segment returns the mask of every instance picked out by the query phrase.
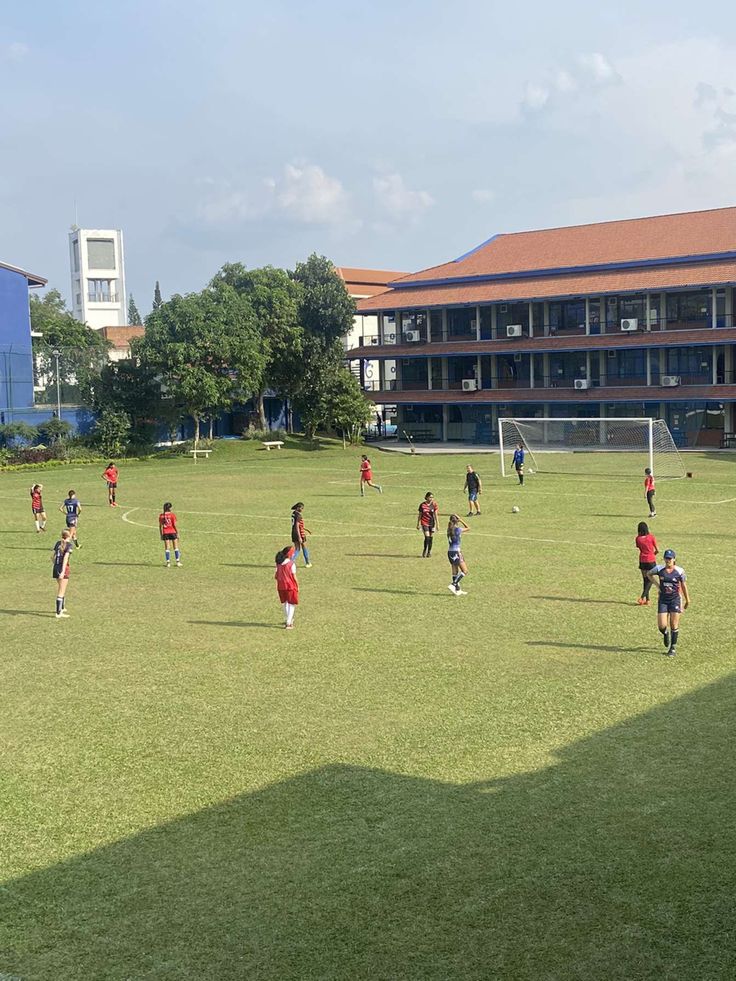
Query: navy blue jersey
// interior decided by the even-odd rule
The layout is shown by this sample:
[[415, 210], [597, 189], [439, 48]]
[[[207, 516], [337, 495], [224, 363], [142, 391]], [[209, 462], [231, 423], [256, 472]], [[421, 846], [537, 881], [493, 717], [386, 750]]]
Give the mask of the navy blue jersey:
[[76, 517], [78, 516], [80, 504], [78, 498], [68, 498], [64, 500], [63, 504], [67, 517]]
[[522, 448], [518, 448], [514, 451], [513, 460], [512, 462], [514, 467], [518, 468], [523, 466], [525, 457], [525, 450]]
[[661, 599], [671, 599], [680, 595], [682, 583], [686, 581], [686, 575], [684, 569], [678, 566], [674, 566], [670, 571], [663, 565], [657, 565], [650, 573], [659, 577], [659, 594]]
[[455, 525], [448, 532], [448, 551], [453, 552], [461, 552], [461, 539], [464, 528], [460, 525]]
[[54, 546], [53, 567], [53, 574], [54, 578], [58, 578], [61, 574], [63, 564], [64, 556], [71, 553], [74, 547], [71, 540], [58, 540]]

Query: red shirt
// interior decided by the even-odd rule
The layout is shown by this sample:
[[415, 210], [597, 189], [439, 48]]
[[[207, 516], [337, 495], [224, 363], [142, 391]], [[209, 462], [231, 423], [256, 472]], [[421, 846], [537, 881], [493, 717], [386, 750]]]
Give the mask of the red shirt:
[[644, 482], [644, 487], [646, 492], [655, 491], [655, 483], [653, 475], [646, 475]]
[[298, 592], [298, 583], [294, 571], [294, 563], [292, 557], [276, 566], [275, 577], [277, 588], [280, 592], [294, 591]]
[[432, 527], [437, 525], [438, 506], [437, 501], [425, 501], [420, 504], [418, 509], [420, 524], [425, 527]]
[[360, 465], [361, 477], [364, 479], [370, 479], [372, 468], [370, 460], [362, 460]]
[[37, 491], [31, 491], [32, 506], [32, 510], [41, 511], [43, 510], [42, 497], [41, 492]]
[[159, 517], [160, 534], [171, 534], [178, 535], [177, 527], [176, 525], [177, 519], [175, 513], [171, 512], [162, 512]]
[[115, 467], [108, 467], [104, 472], [103, 476], [108, 482], [113, 483], [117, 483], [118, 477], [118, 469]]
[[635, 540], [636, 547], [640, 550], [640, 562], [652, 562], [656, 561], [657, 545], [654, 534], [650, 534], [637, 536]]

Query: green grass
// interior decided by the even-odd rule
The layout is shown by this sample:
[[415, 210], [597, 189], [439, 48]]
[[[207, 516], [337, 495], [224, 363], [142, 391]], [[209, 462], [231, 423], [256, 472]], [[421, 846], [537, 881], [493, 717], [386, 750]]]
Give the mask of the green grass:
[[[631, 479], [536, 475], [522, 488], [497, 476], [498, 457], [371, 455], [385, 494], [357, 497], [358, 452], [335, 447], [307, 453], [297, 445], [270, 454], [246, 444], [221, 444], [208, 462], [173, 459], [121, 468], [120, 509], [108, 510], [99, 465], [42, 474], [51, 531], [35, 535], [27, 495], [32, 473], [0, 476], [1, 598], [0, 975], [32, 979], [356, 978], [731, 979], [736, 971], [732, 921], [736, 799], [734, 765], [733, 503], [736, 481], [734, 456], [687, 456], [695, 480], [659, 481], [655, 529], [661, 548], [674, 547], [689, 576], [693, 605], [684, 617], [677, 659], [664, 659], [653, 610], [634, 606], [639, 584], [633, 537], [645, 510], [638, 467]], [[415, 506], [430, 489], [443, 510], [464, 510], [461, 489], [468, 460], [484, 477], [483, 511], [465, 540], [468, 597], [451, 597], [443, 539], [430, 562], [420, 560]], [[301, 599], [295, 631], [284, 632], [273, 580], [273, 553], [289, 540], [289, 507], [305, 500], [314, 568], [300, 571]], [[49, 551], [62, 524], [53, 509], [72, 485], [85, 505], [67, 600], [72, 619], [55, 621]], [[165, 570], [155, 522], [163, 500], [171, 499], [180, 520], [184, 568]]]

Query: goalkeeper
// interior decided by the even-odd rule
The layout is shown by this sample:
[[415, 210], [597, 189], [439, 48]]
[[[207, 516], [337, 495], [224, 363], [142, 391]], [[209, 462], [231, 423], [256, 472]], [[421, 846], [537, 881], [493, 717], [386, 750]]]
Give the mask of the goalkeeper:
[[523, 443], [519, 442], [517, 445], [513, 455], [512, 463], [515, 469], [520, 485], [523, 485], [524, 481], [524, 468], [525, 452]]

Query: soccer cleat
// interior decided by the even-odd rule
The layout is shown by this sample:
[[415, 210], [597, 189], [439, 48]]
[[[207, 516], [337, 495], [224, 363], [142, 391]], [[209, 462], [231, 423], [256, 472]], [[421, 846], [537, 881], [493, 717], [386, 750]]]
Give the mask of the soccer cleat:
[[378, 493], [381, 494], [383, 493], [382, 485], [379, 485], [378, 488]]
[[167, 569], [171, 567], [171, 563], [166, 561], [165, 566]]
[[461, 595], [468, 595], [467, 592], [460, 589], [457, 589], [456, 591], [456, 595], [460, 596]]
[[676, 647], [671, 647], [665, 652], [665, 656], [672, 657], [676, 656]]
[[471, 517], [473, 516], [473, 512], [471, 512], [469, 511], [466, 516]]
[[62, 610], [61, 612], [54, 614], [57, 619], [65, 618], [69, 618], [71, 616], [70, 615], [66, 610]]
[[179, 560], [176, 561], [176, 566], [178, 567], [182, 567], [182, 562]]
[[636, 599], [636, 604], [640, 606], [649, 604], [647, 603], [649, 602], [642, 597], [640, 597]]
[[667, 631], [665, 631], [662, 635], [663, 640], [663, 644], [665, 648], [669, 648], [670, 644], [669, 643], [669, 635]]
[[294, 629], [294, 624], [292, 623], [289, 623], [285, 624], [285, 629], [290, 630], [290, 629]]
[[308, 563], [310, 562], [306, 563], [305, 564], [304, 568], [312, 568], [312, 563]]
[[457, 587], [452, 583], [447, 586], [448, 590], [454, 594], [457, 594]]

